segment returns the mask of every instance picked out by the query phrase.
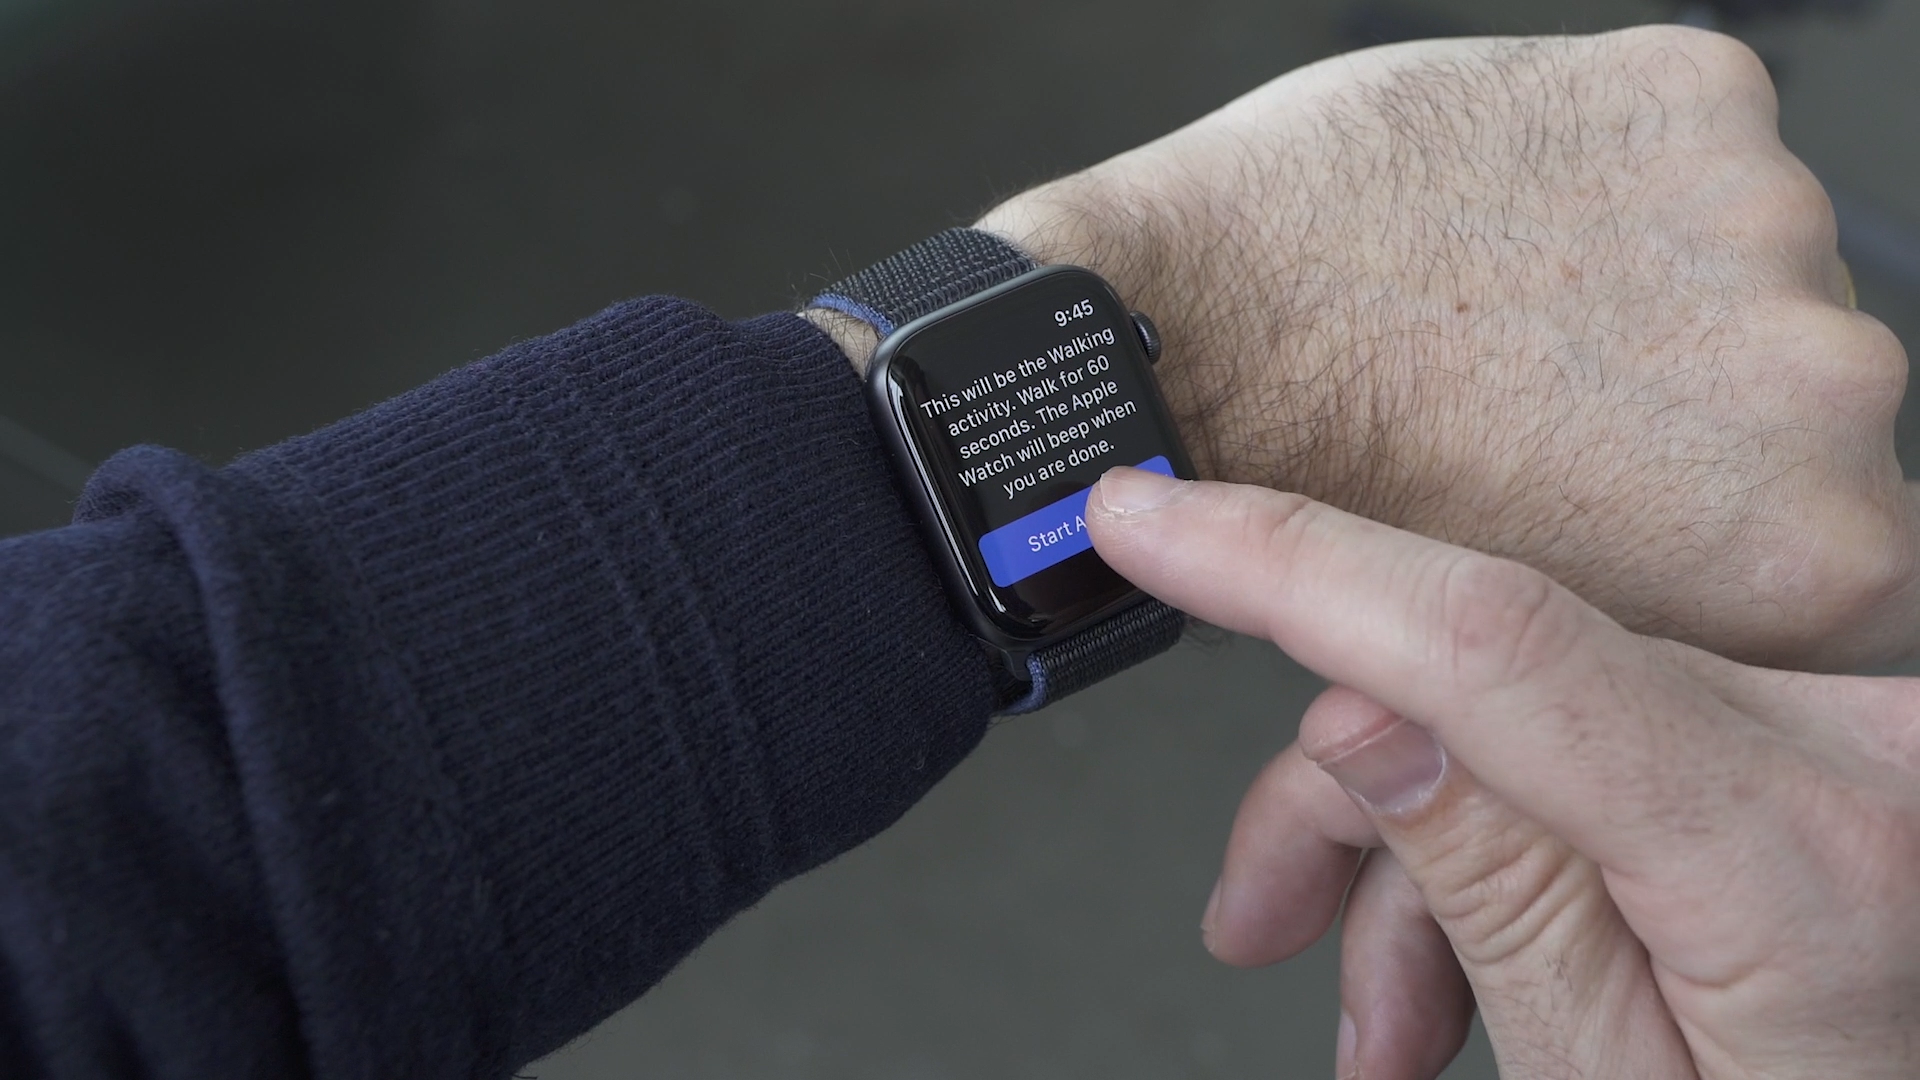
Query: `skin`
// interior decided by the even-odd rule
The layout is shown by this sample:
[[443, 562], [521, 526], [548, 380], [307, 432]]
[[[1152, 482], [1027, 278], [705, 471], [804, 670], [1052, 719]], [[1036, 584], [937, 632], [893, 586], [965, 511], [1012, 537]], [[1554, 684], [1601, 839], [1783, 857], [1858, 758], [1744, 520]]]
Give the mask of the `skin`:
[[[1882, 324], [1851, 309], [1830, 203], [1778, 137], [1774, 91], [1757, 57], [1731, 38], [1669, 26], [1595, 37], [1410, 43], [1338, 57], [1285, 75], [1167, 137], [1011, 199], [978, 222], [1046, 260], [1094, 268], [1158, 322], [1167, 345], [1158, 376], [1204, 478], [1250, 486], [1191, 485], [1159, 512], [1104, 505], [1115, 478], [1097, 489], [1089, 522], [1102, 557], [1144, 588], [1202, 618], [1269, 638], [1337, 684], [1246, 796], [1203, 927], [1210, 950], [1236, 965], [1271, 963], [1307, 947], [1344, 912], [1340, 1073], [1375, 1080], [1430, 1079], [1457, 1053], [1477, 999], [1507, 1077], [1786, 1077], [1914, 1076], [1920, 843], [1912, 795], [1920, 762], [1920, 693], [1908, 682], [1791, 675], [1730, 662], [1834, 671], [1913, 654], [1920, 516], [1893, 453], [1892, 423], [1906, 384], [1906, 353]], [[813, 312], [861, 369], [876, 343], [862, 325]], [[1431, 787], [1374, 800], [1362, 790], [1434, 762], [1443, 762]]]
[[[1337, 57], [1282, 76], [1169, 136], [1007, 201], [979, 221], [1049, 262], [1079, 263], [1102, 274], [1164, 331], [1160, 381], [1203, 477], [1297, 491], [1370, 518], [1538, 567], [1630, 627], [1755, 662], [1833, 670], [1905, 655], [1911, 648], [1920, 530], [1890, 437], [1905, 382], [1906, 354], [1881, 323], [1848, 309], [1831, 208], [1819, 184], [1778, 140], [1774, 92], [1759, 60], [1733, 39], [1677, 27], [1650, 27], [1595, 37], [1424, 41]], [[864, 324], [815, 311], [861, 369], [877, 343]]]
[[1101, 557], [1151, 593], [1208, 621], [1271, 640], [1335, 685], [1304, 716], [1299, 744], [1249, 796], [1236, 824], [1217, 921], [1234, 892], [1235, 920], [1263, 920], [1303, 940], [1325, 928], [1313, 912], [1337, 906], [1347, 876], [1335, 853], [1348, 843], [1384, 844], [1355, 882], [1346, 935], [1342, 1075], [1384, 1080], [1434, 1077], [1460, 1042], [1471, 998], [1477, 999], [1504, 1077], [1783, 1079], [1906, 1078], [1920, 1073], [1920, 743], [1920, 681], [1788, 673], [1739, 665], [1690, 647], [1635, 634], [1537, 571], [1355, 517], [1296, 494], [1114, 470], [1090, 496], [1089, 527]]

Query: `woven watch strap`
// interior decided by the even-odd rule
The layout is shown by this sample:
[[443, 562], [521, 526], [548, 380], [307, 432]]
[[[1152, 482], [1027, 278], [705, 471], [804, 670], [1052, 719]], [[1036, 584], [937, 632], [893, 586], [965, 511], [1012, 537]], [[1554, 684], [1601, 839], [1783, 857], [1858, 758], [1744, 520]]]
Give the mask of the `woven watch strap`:
[[1028, 657], [1030, 688], [1024, 696], [1001, 709], [1003, 716], [1034, 711], [1168, 650], [1179, 641], [1187, 622], [1185, 614], [1157, 600], [1151, 598], [1052, 646], [1037, 651]]
[[835, 310], [870, 323], [883, 339], [908, 322], [1038, 268], [1036, 260], [997, 236], [970, 228], [952, 228], [928, 238], [884, 260], [839, 281], [811, 300], [808, 306]]
[[[1036, 261], [1016, 247], [991, 234], [965, 227], [941, 232], [836, 283], [810, 301], [808, 306], [835, 310], [871, 324], [884, 339], [902, 325], [1038, 268]], [[1150, 598], [1071, 637], [1028, 655], [1029, 683], [1011, 685], [1003, 699], [1002, 716], [1031, 712], [1167, 650], [1178, 641], [1187, 621], [1181, 612]]]

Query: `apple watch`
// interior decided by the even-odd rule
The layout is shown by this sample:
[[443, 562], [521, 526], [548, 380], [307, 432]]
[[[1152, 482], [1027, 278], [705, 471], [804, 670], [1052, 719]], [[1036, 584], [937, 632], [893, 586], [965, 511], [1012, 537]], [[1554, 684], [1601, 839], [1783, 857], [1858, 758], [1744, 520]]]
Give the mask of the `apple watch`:
[[1141, 592], [1107, 566], [1093, 550], [1084, 519], [1089, 489], [1107, 469], [1125, 464], [1191, 480], [1195, 474], [1151, 370], [1161, 344], [1150, 319], [1128, 309], [1104, 279], [1079, 266], [1043, 266], [999, 236], [965, 228], [945, 231], [838, 282], [809, 303], [869, 322], [883, 338], [868, 369], [867, 402], [957, 612], [971, 631], [1004, 659], [1007, 671], [1000, 712], [1030, 712], [1164, 651], [1177, 641], [1186, 623], [1183, 614]]

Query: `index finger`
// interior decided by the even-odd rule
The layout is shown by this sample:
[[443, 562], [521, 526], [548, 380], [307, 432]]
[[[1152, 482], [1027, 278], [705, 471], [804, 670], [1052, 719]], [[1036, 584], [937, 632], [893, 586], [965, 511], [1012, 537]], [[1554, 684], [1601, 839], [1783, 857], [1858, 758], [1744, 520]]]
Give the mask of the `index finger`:
[[1428, 728], [1481, 782], [1590, 856], [1617, 869], [1646, 868], [1680, 854], [1662, 840], [1678, 827], [1701, 839], [1737, 835], [1744, 806], [1767, 787], [1764, 756], [1731, 709], [1645, 643], [1532, 569], [1380, 525], [1296, 495], [1237, 485], [1174, 481], [1133, 470], [1113, 470], [1093, 489], [1087, 517], [1094, 544], [1108, 564], [1147, 591], [1200, 618], [1272, 640], [1305, 666]]

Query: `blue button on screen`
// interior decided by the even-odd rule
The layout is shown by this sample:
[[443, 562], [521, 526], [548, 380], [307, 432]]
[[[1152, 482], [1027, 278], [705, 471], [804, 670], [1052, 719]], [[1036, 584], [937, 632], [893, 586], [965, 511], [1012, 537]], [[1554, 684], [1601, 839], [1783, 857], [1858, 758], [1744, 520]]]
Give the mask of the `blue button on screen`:
[[[979, 547], [995, 586], [1006, 587], [1092, 548], [1084, 518], [1090, 487], [985, 534], [979, 541]], [[1157, 456], [1140, 464], [1139, 468], [1171, 476], [1175, 475], [1166, 456]]]

